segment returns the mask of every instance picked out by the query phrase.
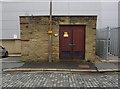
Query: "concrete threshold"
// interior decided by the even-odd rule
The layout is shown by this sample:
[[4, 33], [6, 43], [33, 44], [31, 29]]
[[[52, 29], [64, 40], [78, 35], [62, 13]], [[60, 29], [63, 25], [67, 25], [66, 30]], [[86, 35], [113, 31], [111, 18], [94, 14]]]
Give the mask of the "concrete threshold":
[[120, 72], [120, 70], [118, 69], [100, 69], [97, 71], [102, 72]]
[[98, 73], [103, 72], [119, 72], [120, 70], [118, 69], [101, 69], [97, 70], [93, 69], [62, 69], [48, 68], [18, 68], [14, 69], [3, 69], [3, 72], [30, 72], [35, 71], [33, 72], [38, 71], [56, 71], [69, 72], [86, 72], [95, 73], [100, 72]]
[[3, 69], [3, 72], [25, 72], [38, 71], [56, 71], [69, 72], [97, 72], [97, 70], [91, 69], [62, 69], [48, 68], [18, 68], [14, 69]]

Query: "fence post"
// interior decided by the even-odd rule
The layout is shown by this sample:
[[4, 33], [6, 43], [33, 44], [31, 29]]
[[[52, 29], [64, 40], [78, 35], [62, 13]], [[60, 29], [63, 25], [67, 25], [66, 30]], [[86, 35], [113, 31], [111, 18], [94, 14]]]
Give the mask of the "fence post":
[[106, 53], [107, 51], [106, 56], [107, 61], [108, 60], [108, 56], [109, 50], [108, 51], [109, 43], [109, 36], [110, 38], [109, 33], [110, 27], [107, 27], [106, 33], [107, 37], [106, 41], [107, 39], [107, 44], [106, 48], [107, 46]]
[[120, 58], [120, 27], [118, 27], [118, 58]]

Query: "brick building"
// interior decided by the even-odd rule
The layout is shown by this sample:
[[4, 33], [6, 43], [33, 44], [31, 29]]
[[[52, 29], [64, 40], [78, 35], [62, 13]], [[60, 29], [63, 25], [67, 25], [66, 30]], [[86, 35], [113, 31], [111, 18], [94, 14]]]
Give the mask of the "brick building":
[[[52, 27], [53, 32], [52, 37], [52, 49], [51, 47], [52, 53], [52, 59], [53, 61], [66, 60], [85, 60], [83, 59], [90, 60], [94, 60], [95, 58], [95, 52], [96, 30], [96, 26], [97, 16], [53, 16]], [[48, 40], [48, 36], [47, 32], [49, 28], [49, 22], [48, 24], [49, 18], [48, 16], [21, 16], [20, 18], [21, 36], [22, 49], [21, 53], [24, 61], [31, 61], [35, 60], [37, 61], [46, 60], [47, 62], [48, 58], [48, 45], [49, 47]], [[66, 31], [66, 36], [65, 34]]]
[[[117, 22], [118, 24], [118, 4], [117, 0], [112, 2], [108, 1], [107, 2], [96, 0], [97, 1], [91, 0], [92, 1], [80, 0], [52, 0], [53, 2], [53, 20], [52, 24], [53, 24], [52, 45], [52, 56], [53, 60], [65, 59], [63, 58], [69, 55], [70, 60], [71, 59], [79, 59], [94, 60], [95, 58], [95, 41], [96, 29], [103, 28], [109, 26], [114, 27], [118, 27]], [[48, 36], [47, 32], [49, 28], [49, 10], [50, 0], [44, 0], [40, 1], [36, 0], [32, 0], [26, 1], [28, 0], [11, 1], [7, 0], [5, 1], [1, 1], [0, 4], [0, 11], [3, 13], [0, 13], [0, 41], [0, 45], [4, 46], [9, 52], [9, 56], [11, 54], [18, 54], [22, 55], [23, 59], [28, 61], [27, 59], [32, 60], [33, 58], [39, 61], [40, 60], [47, 60], [48, 58]], [[74, 38], [75, 38], [75, 43], [77, 38], [77, 40], [82, 40], [82, 45], [79, 47], [74, 44]], [[82, 29], [82, 28], [86, 29], [81, 31], [83, 32], [77, 31], [80, 32], [80, 37], [76, 37], [77, 36], [73, 33], [77, 34], [76, 30], [73, 29]], [[71, 42], [68, 41], [69, 37], [71, 37]], [[69, 44], [68, 45], [68, 49], [67, 47], [66, 39]], [[62, 42], [64, 42], [64, 48], [61, 48], [63, 44]], [[67, 28], [72, 29], [68, 32]], [[74, 48], [70, 49], [69, 49], [71, 46]], [[80, 42], [76, 43], [80, 45]], [[65, 40], [62, 38], [64, 36]], [[60, 29], [65, 29], [63, 30]], [[62, 33], [60, 32], [63, 31]], [[67, 36], [66, 34], [67, 31]], [[78, 56], [77, 58], [75, 57]]]

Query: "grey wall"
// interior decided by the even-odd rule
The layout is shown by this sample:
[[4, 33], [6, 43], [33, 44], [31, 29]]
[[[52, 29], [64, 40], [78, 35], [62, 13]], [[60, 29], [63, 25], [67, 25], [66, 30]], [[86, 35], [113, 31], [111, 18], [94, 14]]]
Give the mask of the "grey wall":
[[[0, 38], [2, 38], [2, 2], [0, 2]], [[0, 46], [2, 44], [0, 41]]]
[[[0, 39], [2, 35], [2, 3], [0, 1]], [[2, 72], [2, 62], [0, 62], [0, 73], [3, 73]], [[2, 75], [0, 74], [0, 84], [2, 84]], [[0, 40], [0, 45], [2, 45], [2, 42]], [[2, 88], [2, 85], [0, 85], [0, 89]], [[0, 57], [0, 59], [1, 59], [1, 58]]]
[[118, 25], [118, 3], [116, 2], [102, 2], [101, 5], [101, 15], [100, 13], [101, 17], [100, 15], [101, 19], [100, 17], [101, 22], [100, 20], [101, 24], [99, 24], [99, 27], [104, 27], [108, 26], [113, 27], [117, 27]]
[[[117, 26], [118, 18], [117, 9], [118, 4], [114, 2], [106, 2], [108, 3], [102, 2], [96, 2], [91, 1], [91, 2], [87, 0], [79, 1], [81, 0], [57, 0], [53, 0], [53, 15], [97, 15], [98, 17], [97, 24], [97, 28], [100, 28], [108, 26]], [[17, 40], [18, 39], [20, 39], [20, 31], [19, 16], [29, 16], [34, 15], [32, 16], [45, 15], [49, 15], [49, 0], [45, 0], [43, 1], [39, 1], [32, 2], [34, 1], [20, 2], [3, 2], [2, 15], [3, 16], [2, 19], [3, 19], [2, 22], [3, 23], [2, 26], [3, 27], [2, 34], [2, 39], [12, 39], [16, 39], [16, 38], [14, 38], [14, 35], [17, 35]]]
[[[118, 34], [118, 49], [119, 47], [118, 54], [119, 59], [120, 57], [120, 29], [119, 27]], [[120, 28], [120, 1], [118, 4], [118, 25]]]

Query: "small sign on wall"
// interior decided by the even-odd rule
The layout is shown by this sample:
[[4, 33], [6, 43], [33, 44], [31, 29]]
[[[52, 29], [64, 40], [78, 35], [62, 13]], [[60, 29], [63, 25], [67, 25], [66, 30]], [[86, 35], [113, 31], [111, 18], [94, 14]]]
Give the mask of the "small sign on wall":
[[68, 33], [69, 32], [64, 32], [64, 35], [62, 36], [67, 37], [69, 36]]
[[14, 39], [17, 39], [17, 35], [15, 33], [13, 36]]

